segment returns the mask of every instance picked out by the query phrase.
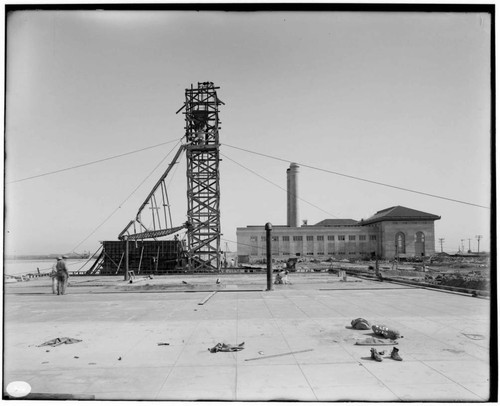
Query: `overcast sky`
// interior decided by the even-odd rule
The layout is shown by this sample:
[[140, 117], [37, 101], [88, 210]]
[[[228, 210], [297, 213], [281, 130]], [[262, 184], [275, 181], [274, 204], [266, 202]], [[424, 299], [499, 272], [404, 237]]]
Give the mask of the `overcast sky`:
[[[490, 14], [483, 13], [284, 12], [106, 11], [17, 11], [7, 17], [5, 254], [56, 253], [97, 249], [101, 240], [114, 240], [131, 219], [172, 158], [184, 133], [184, 114], [175, 114], [184, 102], [184, 89], [198, 82], [211, 81], [219, 87], [218, 96], [226, 104], [220, 107], [222, 248], [236, 249], [236, 228], [267, 223], [286, 224], [286, 161], [299, 163], [299, 218], [313, 224], [327, 218], [364, 219], [383, 209], [398, 205], [442, 216], [435, 224], [436, 238], [445, 238], [444, 251], [456, 252], [463, 238], [465, 249], [477, 250], [477, 235], [482, 235], [480, 250], [490, 248], [490, 211], [490, 207], [491, 161]], [[185, 157], [168, 182], [174, 220], [179, 225], [187, 220]], [[455, 200], [462, 203], [360, 181], [326, 172], [335, 172]], [[83, 165], [157, 145], [163, 145], [90, 165]], [[23, 180], [78, 165], [75, 169]], [[251, 152], [267, 154], [280, 160], [257, 155]]]

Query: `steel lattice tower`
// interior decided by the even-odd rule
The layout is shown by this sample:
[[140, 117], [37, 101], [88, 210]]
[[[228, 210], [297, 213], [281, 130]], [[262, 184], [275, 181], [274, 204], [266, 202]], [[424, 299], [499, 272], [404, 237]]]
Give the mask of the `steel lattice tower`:
[[219, 126], [218, 105], [223, 104], [217, 97], [216, 90], [220, 89], [211, 82], [198, 83], [198, 87], [186, 89], [185, 115], [186, 123], [187, 191], [188, 208], [187, 213], [188, 222], [187, 243], [188, 268], [192, 271], [210, 270], [219, 271], [221, 266], [220, 251], [220, 239], [221, 233], [220, 220], [219, 151]]

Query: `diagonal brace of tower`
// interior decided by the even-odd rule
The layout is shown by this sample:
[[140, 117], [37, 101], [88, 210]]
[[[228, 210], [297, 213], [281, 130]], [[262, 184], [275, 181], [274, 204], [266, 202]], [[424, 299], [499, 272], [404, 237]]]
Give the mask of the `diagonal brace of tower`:
[[220, 217], [219, 132], [220, 126], [218, 106], [224, 103], [218, 99], [216, 92], [218, 88], [211, 82], [198, 82], [198, 88], [188, 88], [185, 93], [186, 101], [184, 105], [186, 126], [187, 188], [187, 200], [188, 204], [187, 215], [188, 220], [187, 245], [187, 254], [189, 269], [194, 272], [210, 270], [219, 271], [221, 266], [220, 249], [220, 238], [221, 234]]

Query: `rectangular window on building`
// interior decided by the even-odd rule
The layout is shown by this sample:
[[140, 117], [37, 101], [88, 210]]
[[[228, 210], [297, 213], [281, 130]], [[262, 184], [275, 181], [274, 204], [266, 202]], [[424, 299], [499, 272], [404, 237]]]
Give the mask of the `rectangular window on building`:
[[272, 236], [272, 241], [277, 242], [279, 241], [279, 238], [276, 236]]
[[283, 252], [284, 257], [285, 256], [289, 256], [291, 254], [288, 252]]
[[360, 241], [366, 241], [366, 235], [360, 235], [359, 238]]
[[331, 251], [330, 252], [329, 250], [328, 255], [335, 255], [335, 252]]
[[335, 240], [335, 236], [331, 235], [328, 235], [327, 238], [328, 241], [333, 241]]
[[261, 236], [261, 241], [266, 241], [266, 236]]
[[357, 253], [355, 252], [349, 252], [349, 255], [354, 255]]
[[306, 255], [310, 255], [311, 256], [315, 254], [312, 252], [307, 252]]
[[282, 241], [289, 241], [289, 236], [283, 236], [282, 239]]
[[257, 255], [258, 253], [258, 237], [256, 236], [251, 236], [250, 239], [250, 254], [253, 255]]
[[338, 238], [339, 241], [345, 241], [345, 235], [339, 235]]
[[313, 241], [314, 239], [314, 237], [312, 236], [306, 236], [306, 240], [309, 241]]
[[324, 236], [317, 236], [317, 241], [324, 241]]
[[293, 241], [302, 241], [302, 236], [293, 236]]
[[355, 241], [356, 240], [356, 236], [354, 235], [349, 235], [349, 241]]
[[324, 255], [324, 252], [317, 252], [317, 255]]
[[377, 235], [370, 235], [370, 241], [375, 241], [377, 239], [376, 236]]

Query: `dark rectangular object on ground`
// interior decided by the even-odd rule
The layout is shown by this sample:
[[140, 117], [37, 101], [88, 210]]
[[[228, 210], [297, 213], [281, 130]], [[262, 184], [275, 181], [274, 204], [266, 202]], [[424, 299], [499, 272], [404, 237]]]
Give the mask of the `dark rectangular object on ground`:
[[[163, 274], [172, 271], [178, 267], [183, 265], [182, 255], [183, 251], [181, 242], [177, 240], [166, 240], [164, 241], [129, 241], [129, 270], [133, 271], [137, 274]], [[108, 275], [123, 274], [125, 269], [125, 241], [102, 241], [104, 254], [102, 267], [100, 273], [102, 275]]]
[[53, 393], [31, 393], [26, 396], [22, 397], [15, 397], [4, 394], [4, 400], [22, 400], [20, 401], [29, 400], [95, 400], [95, 395], [75, 394]]

